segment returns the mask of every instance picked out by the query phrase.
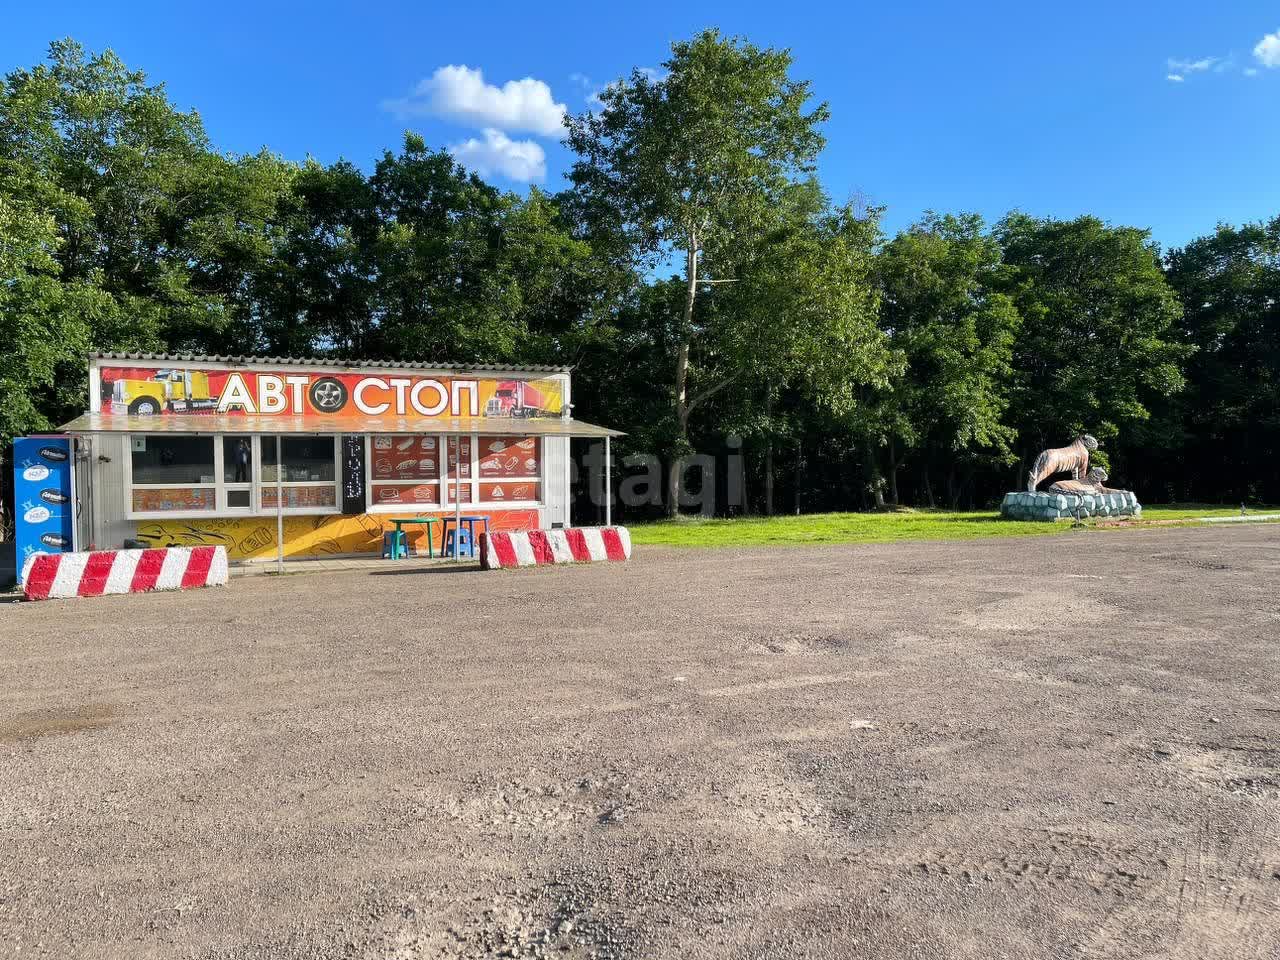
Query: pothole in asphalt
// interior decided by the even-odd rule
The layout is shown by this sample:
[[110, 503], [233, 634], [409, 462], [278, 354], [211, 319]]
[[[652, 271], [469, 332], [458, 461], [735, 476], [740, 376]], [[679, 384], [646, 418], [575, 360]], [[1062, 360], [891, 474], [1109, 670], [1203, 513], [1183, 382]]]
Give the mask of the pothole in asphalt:
[[106, 727], [114, 721], [114, 709], [110, 704], [90, 703], [74, 707], [29, 711], [18, 714], [8, 720], [0, 721], [0, 742], [14, 742], [32, 740], [45, 737], [68, 735], [93, 731]]

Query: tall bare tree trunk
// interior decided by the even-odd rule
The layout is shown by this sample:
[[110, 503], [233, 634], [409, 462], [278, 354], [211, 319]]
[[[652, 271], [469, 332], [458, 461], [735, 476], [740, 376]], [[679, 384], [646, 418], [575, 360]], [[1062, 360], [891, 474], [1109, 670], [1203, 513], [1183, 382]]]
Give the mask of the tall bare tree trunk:
[[772, 428], [772, 388], [767, 386], [765, 404], [767, 437], [765, 455], [765, 516], [774, 516], [775, 508], [774, 502], [775, 480], [774, 447]]
[[[687, 392], [687, 383], [694, 308], [697, 284], [697, 237], [690, 234], [686, 252], [686, 299], [684, 308], [682, 337], [677, 356], [675, 373], [674, 396], [678, 424], [677, 449], [682, 452], [687, 445], [689, 412]], [[681, 456], [674, 456], [669, 466], [667, 516], [674, 517], [678, 514], [682, 471]]]
[[803, 475], [803, 468], [804, 464], [803, 460], [801, 443], [797, 439], [795, 450], [794, 481], [794, 512], [796, 516], [800, 515], [801, 509], [801, 483]]
[[894, 438], [890, 437], [888, 453], [889, 457], [889, 499], [891, 504], [895, 507], [899, 505], [898, 477], [899, 464], [896, 455], [896, 444]]

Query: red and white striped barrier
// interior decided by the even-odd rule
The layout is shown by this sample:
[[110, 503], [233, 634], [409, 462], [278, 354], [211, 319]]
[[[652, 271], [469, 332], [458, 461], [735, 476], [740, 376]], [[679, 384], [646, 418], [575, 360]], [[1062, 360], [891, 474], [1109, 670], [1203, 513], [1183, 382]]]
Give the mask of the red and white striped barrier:
[[629, 531], [624, 527], [578, 527], [561, 529], [482, 533], [479, 542], [481, 565], [484, 570], [527, 566], [628, 560], [632, 552]]
[[228, 564], [225, 546], [200, 546], [130, 550], [32, 554], [25, 562], [21, 576], [26, 599], [36, 600], [119, 594], [225, 585], [228, 580]]

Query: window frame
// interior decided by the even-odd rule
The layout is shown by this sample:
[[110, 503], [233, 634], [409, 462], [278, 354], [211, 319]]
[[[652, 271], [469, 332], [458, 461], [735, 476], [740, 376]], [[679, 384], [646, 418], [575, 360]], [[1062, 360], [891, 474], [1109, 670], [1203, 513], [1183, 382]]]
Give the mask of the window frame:
[[[341, 434], [311, 433], [277, 434], [256, 436], [254, 440], [268, 442], [274, 447], [277, 437], [280, 439], [283, 453], [283, 442], [293, 436], [318, 437], [330, 437], [333, 442], [333, 459], [335, 476], [333, 481], [280, 481], [281, 494], [289, 487], [321, 488], [327, 486], [334, 489], [334, 501], [332, 505], [320, 506], [283, 507], [280, 512], [285, 516], [316, 515], [336, 515], [342, 512], [342, 487]], [[254, 474], [257, 479], [257, 493], [253, 501], [254, 509], [253, 516], [275, 516], [278, 508], [262, 504], [262, 497], [268, 489], [275, 491], [277, 481], [265, 479], [262, 475], [264, 465], [261, 453], [261, 444], [255, 446]], [[281, 465], [276, 464], [277, 473]]]
[[[437, 486], [439, 493], [439, 502], [435, 504], [402, 503], [398, 504], [375, 503], [374, 488], [378, 485], [393, 485], [413, 482], [406, 480], [378, 480], [372, 476], [372, 445], [374, 434], [365, 434], [366, 494], [365, 511], [369, 514], [409, 514], [451, 513], [460, 507], [463, 511], [480, 512], [511, 509], [541, 509], [546, 506], [547, 476], [546, 438], [538, 434], [527, 434], [538, 440], [539, 466], [536, 476], [503, 479], [513, 481], [538, 482], [539, 499], [508, 501], [479, 501], [480, 485], [479, 466], [481, 438], [523, 439], [524, 435], [508, 438], [504, 435], [472, 432], [460, 434], [421, 434], [437, 436], [441, 441], [438, 452], [437, 476], [430, 480], [419, 480], [420, 484]], [[459, 437], [470, 437], [470, 474], [459, 481], [448, 473], [449, 441]], [[469, 491], [468, 498], [456, 504], [450, 494], [450, 487], [459, 482]], [[501, 482], [493, 479], [482, 482]], [[394, 434], [398, 437], [412, 434]]]
[[[210, 437], [213, 455], [213, 471], [214, 483], [134, 483], [132, 461], [134, 436], [151, 437], [200, 437], [200, 434], [174, 433], [126, 434], [126, 454], [123, 458], [124, 464], [124, 496], [127, 519], [145, 519], [215, 518], [220, 512], [221, 495], [217, 481], [221, 475], [222, 452], [216, 436]], [[134, 509], [134, 489], [148, 490], [167, 489], [214, 489], [214, 509], [210, 510], [142, 511]]]
[[[134, 484], [132, 467], [132, 437], [207, 436], [193, 433], [140, 433], [125, 434], [129, 455], [124, 457], [123, 492], [126, 518], [130, 520], [163, 520], [206, 519], [275, 516], [278, 512], [275, 506], [264, 506], [262, 500], [264, 489], [276, 487], [275, 480], [263, 481], [262, 444], [275, 444], [276, 435], [219, 434], [209, 435], [213, 442], [215, 483], [209, 484]], [[134, 489], [214, 489], [216, 506], [211, 510], [138, 511], [133, 509]], [[280, 481], [282, 490], [291, 487], [333, 487], [334, 504], [323, 506], [284, 507], [279, 512], [286, 516], [336, 515], [342, 512], [342, 489], [341, 434], [305, 433], [297, 436], [332, 438], [335, 476], [334, 481]], [[251, 479], [249, 484], [225, 481], [224, 440], [234, 436], [249, 436], [252, 448]], [[232, 490], [243, 490], [247, 488], [251, 495], [249, 508], [227, 506], [227, 493]], [[280, 435], [282, 440], [291, 435]]]

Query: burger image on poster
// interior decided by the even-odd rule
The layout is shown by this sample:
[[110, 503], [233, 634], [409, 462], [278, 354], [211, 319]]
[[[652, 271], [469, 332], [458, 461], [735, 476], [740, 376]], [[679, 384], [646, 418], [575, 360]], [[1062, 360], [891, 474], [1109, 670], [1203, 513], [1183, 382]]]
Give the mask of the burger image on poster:
[[49, 468], [38, 464], [27, 467], [22, 474], [24, 480], [32, 482], [39, 482], [49, 477], [50, 473]]
[[423, 437], [421, 443], [422, 450], [434, 450], [436, 445], [435, 438], [427, 437]]
[[537, 463], [536, 459], [532, 458], [525, 459], [525, 466], [528, 471], [532, 471], [536, 469]]
[[38, 505], [27, 510], [24, 514], [24, 521], [29, 524], [38, 524], [46, 522], [52, 516], [50, 511], [46, 506]]
[[418, 468], [420, 472], [429, 473], [435, 471], [435, 463], [433, 459], [424, 458], [418, 461]]

